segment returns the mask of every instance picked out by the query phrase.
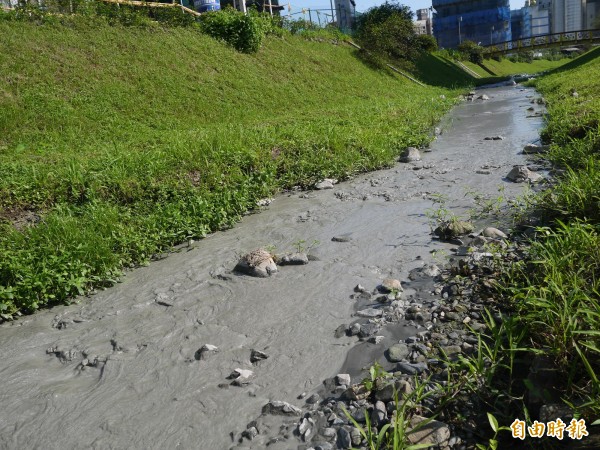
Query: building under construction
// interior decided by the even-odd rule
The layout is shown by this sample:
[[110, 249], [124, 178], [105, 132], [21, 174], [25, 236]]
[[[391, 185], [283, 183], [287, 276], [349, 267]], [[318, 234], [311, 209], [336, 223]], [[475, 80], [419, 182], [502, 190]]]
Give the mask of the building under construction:
[[509, 0], [433, 0], [432, 5], [434, 10], [433, 21], [433, 31], [440, 48], [456, 48], [462, 42], [468, 40], [482, 45], [486, 45], [511, 40], [511, 21]]

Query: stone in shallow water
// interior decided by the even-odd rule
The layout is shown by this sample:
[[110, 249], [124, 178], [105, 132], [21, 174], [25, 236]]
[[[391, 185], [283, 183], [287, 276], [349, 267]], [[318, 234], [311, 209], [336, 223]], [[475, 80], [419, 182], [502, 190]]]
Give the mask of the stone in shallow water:
[[539, 174], [528, 169], [527, 166], [521, 165], [515, 165], [507, 175], [506, 178], [510, 181], [517, 183], [528, 182], [536, 182], [544, 178]]
[[375, 318], [380, 317], [383, 315], [383, 311], [380, 309], [372, 308], [369, 308], [358, 311], [356, 314], [357, 316], [367, 318]]
[[271, 401], [264, 405], [261, 412], [264, 414], [279, 415], [298, 416], [302, 414], [302, 410], [286, 402], [280, 401]]
[[304, 265], [309, 263], [309, 259], [306, 253], [296, 253], [285, 255], [279, 260], [279, 265]]
[[239, 261], [235, 268], [235, 270], [257, 277], [267, 277], [277, 272], [277, 267], [270, 253], [263, 249], [259, 248], [243, 256]]
[[399, 280], [390, 278], [385, 278], [387, 279], [384, 279], [379, 287], [379, 290], [388, 293], [393, 291], [397, 291], [402, 292], [403, 290], [401, 283]]
[[409, 162], [420, 161], [421, 157], [418, 149], [414, 147], [408, 147], [408, 148], [404, 150], [400, 158], [400, 162]]
[[315, 184], [315, 189], [319, 190], [332, 189], [337, 182], [337, 180], [335, 179], [329, 179], [327, 178]]
[[407, 345], [399, 343], [392, 346], [388, 349], [386, 354], [387, 358], [390, 362], [399, 362], [408, 357], [410, 351]]

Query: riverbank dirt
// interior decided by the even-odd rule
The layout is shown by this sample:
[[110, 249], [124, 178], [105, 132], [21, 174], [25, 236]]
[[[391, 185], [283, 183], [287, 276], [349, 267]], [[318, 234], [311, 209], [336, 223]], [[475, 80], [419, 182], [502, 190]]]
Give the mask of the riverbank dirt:
[[[277, 197], [263, 212], [246, 217], [238, 227], [213, 235], [147, 267], [133, 270], [115, 287], [69, 306], [56, 307], [0, 326], [0, 402], [0, 448], [230, 448], [236, 437], [269, 401], [283, 401], [302, 406], [298, 394], [316, 392], [324, 380], [337, 375], [342, 367], [352, 372], [371, 362], [364, 352], [353, 349], [359, 338], [334, 332], [340, 326], [357, 320], [354, 286], [361, 284], [371, 290], [386, 278], [408, 281], [411, 269], [433, 262], [432, 251], [449, 251], [455, 246], [432, 239], [427, 212], [439, 207], [432, 201], [443, 195], [453, 213], [465, 214], [474, 203], [469, 191], [497, 197], [500, 186], [504, 197], [513, 198], [523, 192], [523, 185], [504, 180], [514, 165], [525, 164], [522, 147], [537, 140], [542, 117], [527, 118], [533, 91], [516, 86], [481, 90], [490, 100], [475, 100], [458, 105], [442, 124], [442, 134], [421, 155], [421, 161], [397, 164], [393, 169], [366, 174], [324, 190], [290, 193]], [[311, 259], [307, 265], [283, 266], [269, 278], [255, 278], [232, 271], [243, 254], [271, 245], [277, 255], [307, 249]], [[376, 346], [386, 347], [415, 333], [414, 327], [406, 327], [405, 332], [386, 335]], [[416, 292], [406, 288], [405, 299]], [[485, 140], [498, 135], [504, 139]], [[230, 379], [237, 369], [238, 379]]]

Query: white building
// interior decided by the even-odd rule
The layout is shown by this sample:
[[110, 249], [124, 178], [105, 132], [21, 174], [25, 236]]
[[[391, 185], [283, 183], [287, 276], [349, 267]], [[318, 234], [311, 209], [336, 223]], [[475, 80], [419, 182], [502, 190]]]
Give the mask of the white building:
[[529, 12], [531, 24], [531, 36], [537, 36], [550, 34], [551, 30], [551, 12], [552, 0], [528, 0], [525, 5]]
[[338, 27], [342, 30], [349, 30], [352, 26], [353, 20], [355, 13], [355, 0], [335, 0], [335, 5], [337, 21]]

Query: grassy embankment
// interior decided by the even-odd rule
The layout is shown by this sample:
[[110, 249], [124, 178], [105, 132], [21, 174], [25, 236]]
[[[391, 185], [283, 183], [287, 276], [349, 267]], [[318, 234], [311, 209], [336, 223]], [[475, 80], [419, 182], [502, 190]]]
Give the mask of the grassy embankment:
[[[549, 153], [542, 156], [554, 165], [554, 180], [547, 189], [530, 197], [524, 216], [538, 224], [532, 238], [519, 245], [520, 258], [495, 248], [498, 256], [490, 272], [500, 273], [497, 283], [484, 282], [480, 287], [495, 292], [490, 308], [499, 306], [506, 315], [502, 321], [487, 320], [488, 328], [474, 355], [462, 359], [460, 364], [454, 366], [466, 387], [485, 403], [501, 425], [507, 427], [517, 418], [525, 420], [529, 426], [538, 418], [543, 404], [567, 404], [577, 418], [586, 420], [589, 437], [583, 436], [582, 447], [565, 433], [566, 447], [560, 447], [561, 442], [555, 438], [539, 439], [528, 437], [523, 444], [529, 448], [596, 448], [600, 443], [597, 426], [600, 422], [600, 80], [600, 49], [597, 49], [536, 80], [534, 85], [546, 99], [549, 115], [542, 139], [551, 144]], [[564, 413], [564, 408], [553, 414], [552, 419], [562, 418], [569, 425], [573, 413]], [[519, 443], [508, 434], [503, 445], [514, 445]], [[490, 441], [490, 449], [499, 443]]]
[[[404, 147], [427, 145], [431, 128], [453, 104], [453, 91], [438, 87], [422, 88], [401, 77], [368, 68], [350, 47], [322, 42], [310, 42], [294, 36], [271, 37], [256, 55], [242, 54], [190, 28], [136, 28], [98, 24], [65, 26], [0, 21], [0, 288], [0, 312], [5, 317], [69, 299], [96, 286], [111, 285], [125, 267], [143, 263], [177, 243], [231, 226], [261, 198], [295, 185], [308, 186], [326, 176], [344, 179], [358, 172], [389, 166]], [[470, 83], [463, 75], [447, 84]], [[35, 226], [15, 226], [35, 219]]]
[[549, 70], [556, 69], [572, 60], [567, 58], [554, 61], [544, 59], [534, 60], [530, 63], [524, 62], [513, 62], [504, 57], [500, 62], [493, 59], [485, 59], [482, 64], [491, 72], [496, 75], [492, 75], [481, 67], [468, 61], [462, 61], [465, 65], [483, 78], [488, 78], [492, 76], [504, 77], [519, 74], [533, 74]]
[[537, 80], [534, 85], [544, 96], [548, 104], [549, 119], [542, 135], [543, 139], [553, 144], [547, 158], [557, 169], [556, 184], [538, 196], [535, 203], [545, 226], [531, 246], [529, 263], [517, 268], [512, 272], [514, 285], [510, 286], [515, 305], [522, 316], [535, 348], [554, 361], [564, 375], [561, 392], [565, 400], [570, 400], [581, 410], [587, 410], [580, 402], [587, 400], [589, 409], [597, 420], [600, 415], [600, 143], [600, 47]]

